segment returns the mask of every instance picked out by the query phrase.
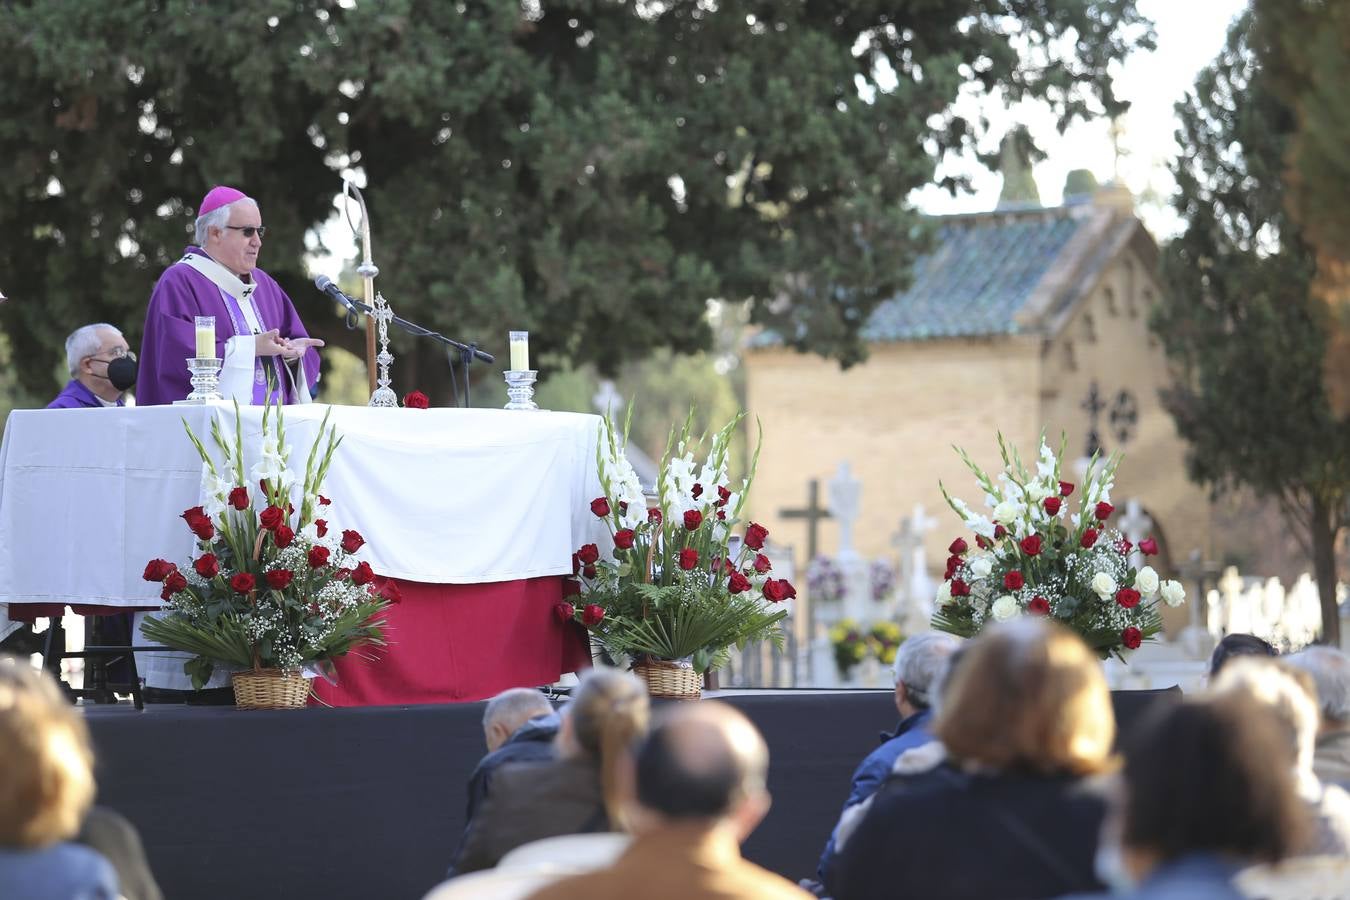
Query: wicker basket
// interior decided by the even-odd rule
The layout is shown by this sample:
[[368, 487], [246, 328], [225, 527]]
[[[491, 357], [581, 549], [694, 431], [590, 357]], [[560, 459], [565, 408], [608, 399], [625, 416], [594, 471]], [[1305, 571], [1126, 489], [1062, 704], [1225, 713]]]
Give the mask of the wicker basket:
[[310, 690], [309, 680], [297, 671], [285, 671], [278, 669], [261, 669], [250, 671], [238, 671], [231, 674], [236, 706], [242, 709], [292, 709], [305, 708]]
[[632, 667], [632, 672], [645, 683], [652, 698], [695, 700], [701, 698], [702, 676], [688, 663], [654, 659], [647, 659], [640, 662], [635, 662]]

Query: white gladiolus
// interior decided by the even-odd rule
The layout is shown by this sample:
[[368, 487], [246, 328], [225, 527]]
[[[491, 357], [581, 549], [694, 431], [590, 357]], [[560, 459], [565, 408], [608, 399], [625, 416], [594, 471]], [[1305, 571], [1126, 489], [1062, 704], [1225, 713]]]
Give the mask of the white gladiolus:
[[1005, 621], [1014, 617], [1018, 614], [1019, 610], [1015, 599], [1010, 595], [1003, 595], [996, 599], [991, 608], [991, 614], [996, 621]]
[[1117, 590], [1117, 585], [1115, 580], [1109, 573], [1103, 572], [1099, 572], [1093, 578], [1090, 583], [1091, 589], [1103, 599], [1114, 596]]
[[1185, 592], [1183, 587], [1180, 582], [1173, 580], [1162, 581], [1160, 589], [1162, 600], [1170, 607], [1179, 607], [1185, 600]]
[[1138, 571], [1135, 582], [1135, 589], [1139, 591], [1143, 596], [1148, 597], [1153, 595], [1158, 591], [1160, 584], [1159, 576], [1153, 568], [1149, 566], [1145, 566]]
[[966, 519], [967, 526], [976, 534], [984, 537], [988, 539], [992, 539], [995, 531], [995, 527], [992, 520], [983, 516], [976, 516], [972, 515]]

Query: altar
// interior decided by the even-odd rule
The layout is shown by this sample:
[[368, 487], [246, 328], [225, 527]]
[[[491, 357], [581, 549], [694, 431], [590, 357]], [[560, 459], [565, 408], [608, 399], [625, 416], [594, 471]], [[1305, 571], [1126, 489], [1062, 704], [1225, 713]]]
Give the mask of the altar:
[[[367, 536], [362, 555], [378, 575], [396, 580], [404, 599], [387, 613], [389, 646], [373, 660], [360, 650], [340, 662], [338, 684], [316, 681], [317, 698], [334, 706], [479, 700], [512, 686], [546, 684], [590, 662], [585, 634], [552, 614], [572, 569], [572, 551], [599, 536], [587, 504], [600, 490], [594, 466], [599, 417], [583, 414], [469, 409], [387, 409], [310, 405], [285, 407], [286, 442], [292, 447], [290, 466], [300, 474], [326, 411], [342, 439], [324, 485], [330, 520]], [[0, 450], [0, 604], [9, 604], [15, 617], [50, 614], [66, 603], [85, 613], [159, 607], [158, 585], [141, 579], [146, 562], [158, 556], [186, 564], [194, 540], [180, 516], [201, 501], [203, 466], [184, 429], [185, 422], [210, 448], [213, 425], [228, 441], [235, 438], [234, 406], [219, 403], [199, 406], [13, 411]], [[182, 658], [144, 652], [137, 660], [150, 685], [180, 686]], [[246, 461], [258, 454], [263, 408], [242, 407], [239, 420]]]

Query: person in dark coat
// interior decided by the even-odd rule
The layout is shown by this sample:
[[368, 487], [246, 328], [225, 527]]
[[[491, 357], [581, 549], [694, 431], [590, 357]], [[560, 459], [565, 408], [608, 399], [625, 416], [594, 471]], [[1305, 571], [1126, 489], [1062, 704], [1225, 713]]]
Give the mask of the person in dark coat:
[[633, 675], [612, 669], [595, 669], [583, 675], [570, 704], [565, 708], [557, 741], [557, 759], [543, 762], [505, 764], [494, 772], [486, 798], [470, 823], [452, 873], [464, 873], [495, 866], [502, 856], [518, 846], [547, 837], [618, 830], [623, 826], [618, 809], [618, 768], [631, 743], [646, 732], [650, 702], [644, 685]]
[[[1106, 810], [1106, 785], [1101, 775], [1111, 767], [1115, 724], [1108, 690], [1099, 661], [1075, 634], [1043, 620], [1027, 618], [991, 628], [967, 646], [945, 689], [933, 730], [944, 751], [935, 744], [902, 755], [895, 766], [904, 774], [890, 778], [872, 798], [848, 811], [836, 830], [838, 858], [829, 888], [836, 900], [864, 900], [919, 896], [927, 900], [1034, 900], [1100, 888], [1094, 869], [1097, 836]], [[926, 758], [926, 765], [912, 765], [915, 755]]]
[[76, 329], [65, 341], [66, 360], [71, 379], [56, 398], [47, 405], [48, 409], [120, 407], [125, 406], [124, 393], [135, 383], [137, 376], [137, 359], [119, 329], [107, 323], [95, 323]]

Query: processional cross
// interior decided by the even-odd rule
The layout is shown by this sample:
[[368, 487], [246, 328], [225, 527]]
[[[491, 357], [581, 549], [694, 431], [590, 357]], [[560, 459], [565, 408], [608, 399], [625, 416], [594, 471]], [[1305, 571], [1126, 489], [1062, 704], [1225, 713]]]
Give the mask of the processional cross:
[[779, 513], [780, 517], [786, 519], [806, 519], [808, 528], [807, 551], [807, 561], [816, 559], [818, 544], [818, 524], [820, 520], [833, 518], [829, 510], [819, 505], [819, 480], [813, 478], [808, 481], [808, 501], [806, 507], [801, 509], [781, 509]]

